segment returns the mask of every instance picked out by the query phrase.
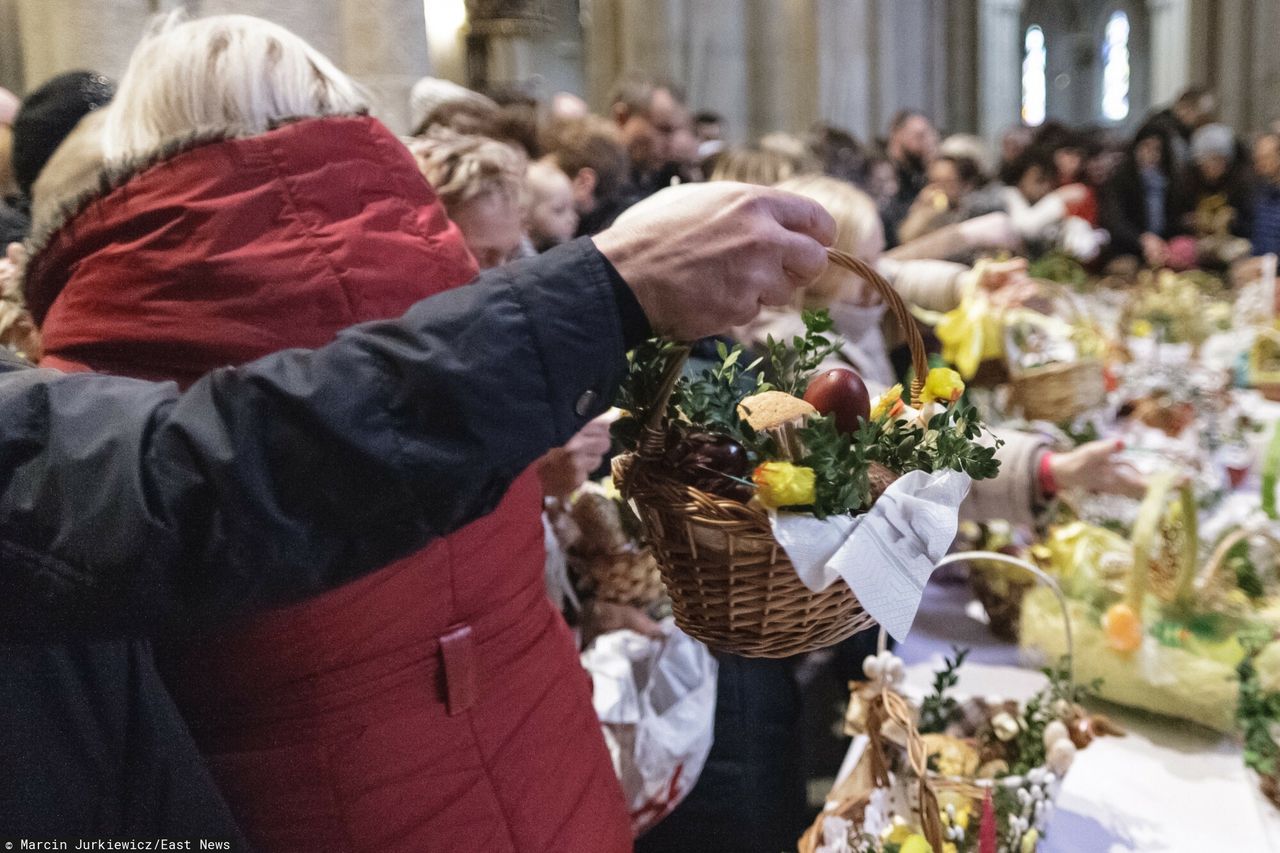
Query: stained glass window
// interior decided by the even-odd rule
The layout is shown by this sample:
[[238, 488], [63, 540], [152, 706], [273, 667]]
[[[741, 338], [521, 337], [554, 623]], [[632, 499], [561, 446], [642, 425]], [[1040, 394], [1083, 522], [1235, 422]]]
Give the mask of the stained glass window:
[[1029, 126], [1039, 126], [1044, 122], [1046, 114], [1047, 85], [1046, 77], [1047, 54], [1045, 37], [1041, 27], [1033, 25], [1027, 29], [1024, 44], [1025, 49], [1022, 70], [1022, 104], [1021, 113], [1023, 122]]
[[1130, 54], [1129, 47], [1130, 23], [1127, 14], [1122, 11], [1116, 11], [1109, 18], [1105, 29], [1102, 51], [1103, 69], [1102, 116], [1109, 121], [1120, 121], [1128, 117], [1130, 110]]

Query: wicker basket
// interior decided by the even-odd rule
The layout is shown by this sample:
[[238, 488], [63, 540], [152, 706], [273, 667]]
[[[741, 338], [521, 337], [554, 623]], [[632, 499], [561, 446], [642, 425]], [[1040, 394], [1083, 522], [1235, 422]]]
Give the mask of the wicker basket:
[[[1102, 361], [1093, 357], [1083, 357], [1070, 364], [1058, 363], [1029, 368], [1021, 368], [1011, 362], [1008, 366], [1011, 401], [1027, 419], [1060, 422], [1070, 420], [1102, 404], [1106, 398], [1106, 385]], [[1060, 294], [1063, 304], [1069, 305], [1078, 319], [1082, 315], [1076, 297], [1063, 286], [1047, 280], [1037, 280], [1038, 286]]]
[[1260, 328], [1250, 351], [1249, 358], [1250, 384], [1267, 399], [1273, 401], [1280, 401], [1280, 370], [1276, 370], [1276, 364], [1280, 359], [1280, 330], [1269, 328]]
[[[1069, 601], [1079, 653], [1076, 664], [1076, 682], [1084, 685], [1099, 679], [1098, 697], [1115, 703], [1197, 723], [1224, 733], [1233, 729], [1238, 683], [1235, 663], [1191, 647], [1150, 641], [1145, 627], [1141, 649], [1127, 652], [1115, 649], [1102, 623], [1104, 611], [1091, 593]], [[1195, 501], [1188, 488], [1174, 486], [1168, 475], [1154, 477], [1132, 536], [1132, 558], [1126, 572], [1104, 585], [1148, 625], [1156, 625], [1169, 613], [1231, 614], [1233, 608], [1228, 593], [1236, 582], [1225, 569], [1228, 551], [1243, 539], [1267, 534], [1236, 531], [1222, 540], [1203, 564], [1199, 563], [1194, 519]], [[1023, 598], [1021, 647], [1052, 659], [1063, 652], [1060, 639], [1041, 624], [1052, 603], [1035, 590]], [[1172, 498], [1183, 505], [1183, 520], [1175, 526], [1164, 525], [1164, 509]]]
[[608, 602], [644, 608], [658, 602], [665, 594], [657, 564], [651, 552], [632, 543], [624, 531], [617, 503], [603, 494], [584, 491], [575, 498], [570, 507], [558, 507], [560, 512], [566, 514], [577, 528], [577, 539], [566, 549], [565, 558], [577, 591], [581, 594]]
[[[1025, 776], [1009, 775], [995, 778], [945, 775], [930, 768], [927, 740], [915, 727], [919, 712], [902, 695], [883, 682], [866, 706], [866, 747], [853, 771], [835, 786], [827, 798], [827, 805], [799, 841], [799, 853], [814, 853], [820, 843], [824, 818], [840, 816], [861, 827], [874, 789], [889, 789], [892, 785], [890, 756], [896, 751], [902, 756], [910, 796], [893, 804], [898, 814], [918, 819], [922, 834], [934, 850], [943, 850], [948, 841], [939, 817], [939, 794], [948, 800], [962, 799], [972, 803], [976, 814], [986, 798], [1002, 790], [1016, 797], [1017, 791], [1036, 786], [1052, 804], [1062, 783], [1043, 765]], [[1032, 584], [1043, 584], [1060, 603], [1066, 667], [1074, 667], [1072, 630], [1065, 598], [1053, 579], [1025, 560], [994, 552], [958, 552], [939, 561], [939, 566], [960, 562], [996, 563], [1017, 568], [1028, 575]], [[1009, 844], [1007, 825], [997, 827], [999, 850], [1022, 850], [1023, 838]], [[882, 628], [877, 646], [882, 654], [887, 647], [887, 638]], [[1034, 813], [1036, 821], [1048, 821], [1048, 809]], [[1098, 733], [1118, 731], [1109, 726]]]
[[[873, 624], [847, 585], [839, 581], [820, 593], [811, 592], [801, 581], [786, 554], [773, 537], [765, 509], [712, 495], [674, 479], [659, 463], [665, 442], [666, 424], [660, 421], [647, 424], [637, 452], [614, 459], [614, 479], [639, 515], [671, 599], [674, 618], [680, 629], [716, 650], [748, 657], [782, 658], [830, 646]], [[907, 333], [918, 380], [913, 386], [913, 400], [918, 403], [927, 364], [923, 341], [901, 298], [881, 276], [855, 257], [829, 249], [831, 261], [863, 277], [878, 290]], [[678, 377], [683, 357], [669, 364], [663, 397], [653, 409], [659, 419], [666, 413], [665, 399]]]

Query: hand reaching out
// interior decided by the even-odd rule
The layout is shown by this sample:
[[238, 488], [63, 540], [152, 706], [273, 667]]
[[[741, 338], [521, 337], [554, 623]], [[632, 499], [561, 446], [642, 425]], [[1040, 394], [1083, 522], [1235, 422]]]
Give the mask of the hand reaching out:
[[1146, 479], [1133, 467], [1117, 459], [1117, 455], [1124, 449], [1124, 442], [1116, 440], [1101, 440], [1084, 444], [1068, 452], [1051, 454], [1048, 464], [1053, 479], [1059, 491], [1078, 490], [1097, 493], [1117, 494], [1133, 498], [1143, 498], [1147, 489]]

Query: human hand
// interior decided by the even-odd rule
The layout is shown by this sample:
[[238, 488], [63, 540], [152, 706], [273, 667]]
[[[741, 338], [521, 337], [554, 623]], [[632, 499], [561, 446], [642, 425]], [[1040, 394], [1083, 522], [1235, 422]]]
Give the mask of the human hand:
[[997, 212], [972, 218], [961, 223], [956, 226], [966, 245], [973, 250], [1005, 250], [1014, 251], [1021, 247], [1021, 238], [1015, 227], [1011, 218], [1007, 213]]
[[986, 264], [982, 269], [978, 282], [978, 286], [990, 292], [999, 291], [1006, 287], [1027, 281], [1028, 261], [1024, 258], [1013, 258], [1003, 261], [994, 261]]
[[794, 289], [807, 285], [827, 268], [826, 248], [834, 240], [835, 222], [819, 204], [800, 196], [768, 188], [725, 182], [690, 184], [665, 189], [624, 212], [612, 226], [594, 238], [596, 245], [630, 286], [656, 333], [679, 339], [692, 341], [753, 320], [761, 305], [789, 305]]
[[1053, 480], [1059, 491], [1079, 490], [1088, 492], [1114, 494], [1135, 498], [1143, 497], [1147, 488], [1146, 480], [1135, 468], [1118, 460], [1117, 456], [1124, 448], [1124, 442], [1116, 440], [1101, 440], [1084, 444], [1068, 452], [1051, 454], [1048, 464]]
[[600, 467], [611, 446], [610, 425], [615, 418], [606, 413], [589, 422], [562, 447], [551, 450], [539, 462], [538, 472], [546, 497], [566, 498], [583, 485], [592, 473]]
[[1140, 244], [1145, 262], [1152, 267], [1161, 267], [1167, 264], [1169, 256], [1167, 243], [1157, 235], [1148, 232], [1140, 235]]
[[1055, 192], [1065, 205], [1070, 206], [1081, 204], [1088, 198], [1089, 190], [1086, 185], [1079, 183], [1072, 183], [1059, 188]]
[[585, 649], [596, 637], [611, 631], [625, 629], [634, 631], [646, 637], [655, 638], [662, 636], [661, 626], [640, 609], [626, 605], [590, 598], [584, 605], [582, 613], [582, 644]]

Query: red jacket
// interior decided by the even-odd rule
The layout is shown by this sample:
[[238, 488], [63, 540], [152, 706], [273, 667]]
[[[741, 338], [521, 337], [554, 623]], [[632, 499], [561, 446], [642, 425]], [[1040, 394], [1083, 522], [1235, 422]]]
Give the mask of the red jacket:
[[[263, 851], [407, 853], [438, 851], [614, 851], [631, 849], [629, 822], [569, 632], [544, 594], [540, 487], [531, 470], [514, 484], [493, 514], [372, 575], [308, 602], [266, 613], [167, 650], [165, 674], [246, 835]], [[28, 265], [27, 291], [42, 323], [47, 365], [190, 382], [213, 367], [244, 362], [281, 348], [318, 346], [352, 323], [397, 315], [419, 299], [472, 278], [475, 264], [405, 148], [377, 122], [363, 117], [299, 121], [257, 137], [196, 145], [116, 183], [53, 235]]]

